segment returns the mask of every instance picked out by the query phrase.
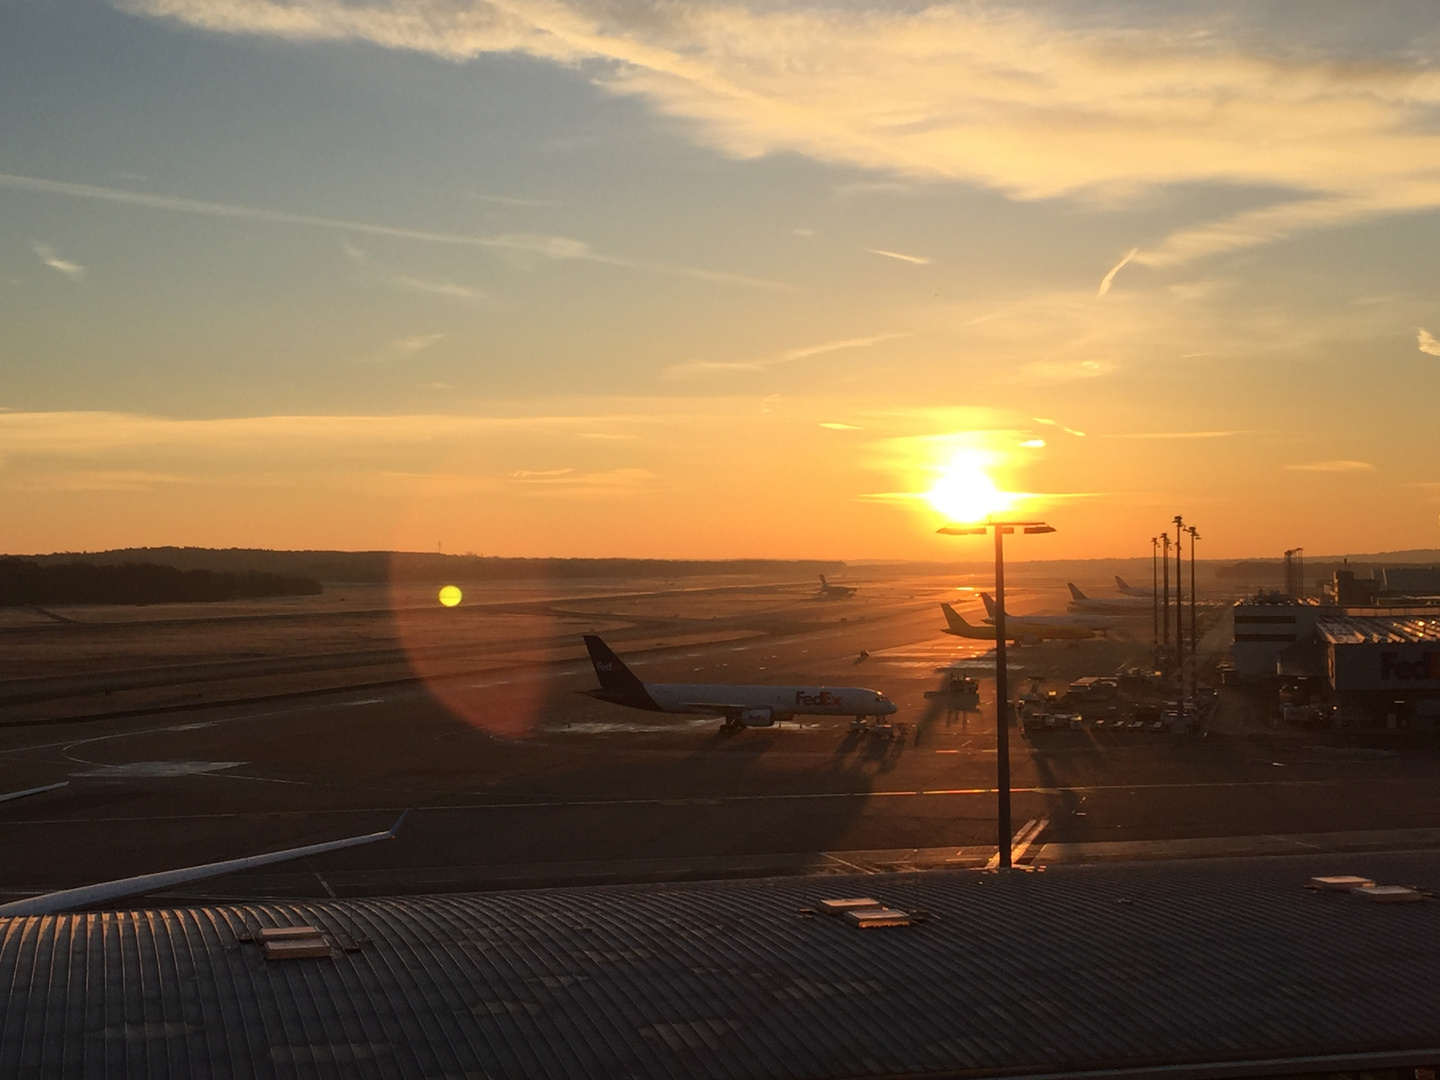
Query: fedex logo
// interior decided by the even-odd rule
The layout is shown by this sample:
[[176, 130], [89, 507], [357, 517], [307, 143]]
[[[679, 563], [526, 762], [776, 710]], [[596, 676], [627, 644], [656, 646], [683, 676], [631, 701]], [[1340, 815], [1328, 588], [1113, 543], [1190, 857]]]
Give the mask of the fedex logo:
[[1405, 681], [1440, 680], [1440, 652], [1428, 651], [1411, 660], [1402, 660], [1398, 652], [1391, 651], [1380, 653], [1380, 678], [1386, 681]]
[[795, 705], [820, 706], [840, 706], [842, 702], [840, 696], [824, 689], [813, 693], [808, 693], [803, 690], [796, 690]]

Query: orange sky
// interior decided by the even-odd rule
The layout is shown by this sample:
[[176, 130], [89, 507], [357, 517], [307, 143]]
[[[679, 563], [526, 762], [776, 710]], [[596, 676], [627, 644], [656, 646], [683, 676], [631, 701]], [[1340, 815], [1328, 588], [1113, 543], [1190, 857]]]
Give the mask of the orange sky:
[[631, 4], [293, 0], [130, 0], [118, 5], [25, 5], [0, 42], [0, 362], [0, 549], [14, 553], [170, 544], [686, 557], [967, 558], [975, 543], [936, 537], [935, 484], [973, 488], [975, 467], [1060, 531], [1025, 543], [1036, 557], [1140, 556], [1176, 512], [1199, 526], [1209, 558], [1440, 547], [1440, 454], [1433, 419], [1439, 332], [1440, 80], [1415, 42], [1440, 40], [1440, 17], [1422, 8], [1329, 8], [1298, 26], [1286, 4], [1150, 5]]

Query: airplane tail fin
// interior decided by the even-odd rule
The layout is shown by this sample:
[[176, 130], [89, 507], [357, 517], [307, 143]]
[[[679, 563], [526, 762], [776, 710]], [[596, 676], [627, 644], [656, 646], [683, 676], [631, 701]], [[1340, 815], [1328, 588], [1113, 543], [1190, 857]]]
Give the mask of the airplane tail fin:
[[585, 635], [584, 640], [602, 690], [616, 696], [644, 696], [644, 685], [597, 635]]
[[941, 606], [949, 629], [956, 632], [961, 632], [972, 629], [966, 621], [950, 604], [941, 602]]
[[987, 593], [982, 592], [981, 596], [985, 606], [988, 617], [994, 619], [996, 607], [994, 599]]
[[826, 576], [823, 573], [819, 575], [819, 578], [822, 588], [827, 586]]
[[1068, 588], [1072, 596], [1075, 601], [1083, 601], [1089, 599], [1074, 583], [1067, 583]]
[[1114, 579], [1118, 588], [1121, 592], [1127, 592], [1130, 588], [1123, 578], [1117, 574]]

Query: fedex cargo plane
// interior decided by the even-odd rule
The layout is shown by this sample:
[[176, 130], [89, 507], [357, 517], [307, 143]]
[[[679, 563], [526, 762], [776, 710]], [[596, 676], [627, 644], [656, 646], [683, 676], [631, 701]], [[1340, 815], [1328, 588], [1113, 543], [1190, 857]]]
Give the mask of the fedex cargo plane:
[[881, 718], [896, 712], [896, 705], [875, 690], [853, 687], [680, 684], [647, 683], [641, 682], [597, 635], [583, 636], [601, 686], [596, 690], [580, 691], [599, 700], [638, 709], [669, 713], [724, 716], [724, 728], [766, 727], [798, 715], [849, 716], [859, 720], [869, 717]]

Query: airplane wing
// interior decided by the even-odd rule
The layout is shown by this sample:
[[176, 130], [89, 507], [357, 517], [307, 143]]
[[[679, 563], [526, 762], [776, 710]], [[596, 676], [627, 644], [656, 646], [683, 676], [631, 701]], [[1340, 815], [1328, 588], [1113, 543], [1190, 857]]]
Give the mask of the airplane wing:
[[17, 917], [63, 913], [237, 871], [393, 838], [409, 811], [407, 809], [389, 830], [257, 855], [128, 878], [44, 894], [0, 905], [0, 917]]

